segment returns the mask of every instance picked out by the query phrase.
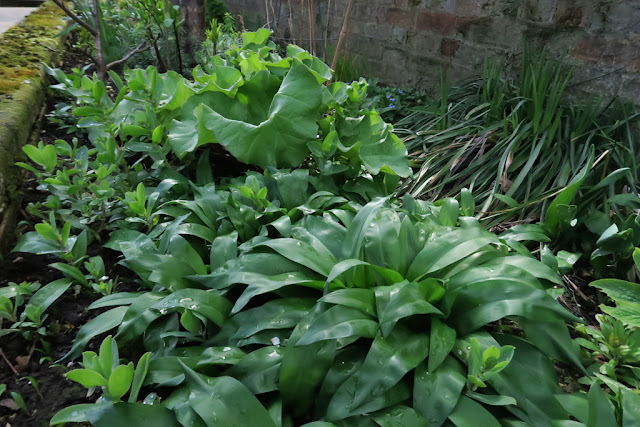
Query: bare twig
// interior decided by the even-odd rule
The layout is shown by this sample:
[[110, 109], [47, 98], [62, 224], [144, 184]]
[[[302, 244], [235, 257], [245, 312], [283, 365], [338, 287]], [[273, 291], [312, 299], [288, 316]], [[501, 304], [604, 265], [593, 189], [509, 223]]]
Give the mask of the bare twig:
[[6, 363], [10, 368], [15, 375], [18, 375], [18, 372], [6, 356], [2, 349], [0, 347], [0, 355]]
[[589, 300], [588, 298], [579, 288], [573, 281], [569, 279], [569, 277], [565, 275], [566, 276], [563, 276], [564, 281], [570, 285], [580, 296], [583, 300], [587, 301]]
[[96, 31], [79, 17], [66, 7], [66, 6], [62, 1], [58, 0], [53, 0], [53, 2], [65, 12], [65, 14], [75, 21], [81, 26], [94, 36], [96, 36]]
[[[146, 44], [146, 40], [139, 45], [134, 49], [128, 53], [122, 58], [118, 60], [112, 62], [106, 65], [107, 70], [108, 70], [125, 62], [135, 54], [146, 50], [149, 49], [150, 45], [144, 46]], [[157, 41], [157, 36], [156, 39]]]
[[157, 43], [157, 41], [162, 33], [161, 30], [158, 34], [154, 39], [152, 32], [149, 28], [148, 30], [148, 35], [151, 40], [152, 40], [151, 45], [154, 49], [155, 54], [158, 62], [158, 66], [159, 72], [163, 73], [167, 71], [166, 65], [164, 63], [160, 54], [159, 49]]

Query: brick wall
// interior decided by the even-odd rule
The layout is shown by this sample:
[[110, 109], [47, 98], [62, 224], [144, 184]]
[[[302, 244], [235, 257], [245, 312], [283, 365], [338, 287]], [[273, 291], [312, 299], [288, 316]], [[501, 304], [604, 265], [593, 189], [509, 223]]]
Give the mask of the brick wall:
[[[525, 45], [529, 44], [536, 48], [546, 48], [575, 66], [571, 85], [574, 92], [587, 92], [602, 96], [621, 95], [640, 104], [640, 0], [356, 0], [348, 47], [351, 55], [359, 55], [367, 75], [379, 78], [382, 82], [399, 86], [414, 86], [431, 89], [438, 87], [441, 69], [446, 69], [453, 82], [481, 73], [485, 57], [504, 57], [510, 63], [517, 64]], [[281, 35], [292, 38], [309, 49], [308, 34], [309, 22], [307, 8], [311, 0], [226, 0], [228, 6], [234, 13], [242, 13], [252, 25], [266, 24], [267, 8], [271, 27], [277, 27]], [[313, 16], [317, 51], [321, 54], [325, 30], [330, 44], [334, 43], [338, 36], [347, 0], [314, 0]]]

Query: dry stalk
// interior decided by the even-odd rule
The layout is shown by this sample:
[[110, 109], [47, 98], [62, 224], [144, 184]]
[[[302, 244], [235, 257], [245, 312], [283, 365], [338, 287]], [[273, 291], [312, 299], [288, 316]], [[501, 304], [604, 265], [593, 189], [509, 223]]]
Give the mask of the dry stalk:
[[271, 29], [269, 12], [269, 9], [268, 0], [265, 0], [266, 20], [267, 26], [267, 27], [270, 31]]
[[335, 71], [337, 64], [338, 59], [342, 48], [346, 40], [351, 18], [352, 13], [355, 2], [355, 0], [349, 0], [345, 14], [339, 38], [337, 43], [332, 62], [331, 68]]
[[323, 57], [323, 61], [325, 61], [326, 57], [328, 38], [328, 33], [330, 20], [330, 16], [331, 0], [328, 0], [327, 10], [326, 23], [324, 35], [324, 46]]
[[294, 29], [292, 19], [292, 15], [291, 0], [288, 0], [289, 16], [289, 28], [291, 41], [295, 46], [296, 42], [295, 36], [293, 31]]
[[314, 55], [316, 54], [315, 49], [315, 25], [313, 13], [314, 5], [314, 0], [309, 0], [308, 10], [309, 22], [309, 28], [310, 48], [311, 54]]

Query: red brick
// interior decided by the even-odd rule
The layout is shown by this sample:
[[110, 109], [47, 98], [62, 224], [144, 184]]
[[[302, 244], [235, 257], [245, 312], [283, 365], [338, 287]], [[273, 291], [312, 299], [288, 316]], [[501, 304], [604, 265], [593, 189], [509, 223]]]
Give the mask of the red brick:
[[460, 45], [460, 41], [451, 39], [443, 39], [441, 43], [441, 45], [440, 50], [443, 55], [449, 57], [454, 57]]
[[423, 30], [431, 31], [443, 34], [456, 34], [456, 15], [445, 13], [440, 13], [425, 11], [418, 16], [417, 25], [418, 29]]
[[387, 10], [386, 17], [386, 22], [390, 24], [405, 28], [410, 28], [414, 26], [415, 22], [415, 13], [394, 8]]

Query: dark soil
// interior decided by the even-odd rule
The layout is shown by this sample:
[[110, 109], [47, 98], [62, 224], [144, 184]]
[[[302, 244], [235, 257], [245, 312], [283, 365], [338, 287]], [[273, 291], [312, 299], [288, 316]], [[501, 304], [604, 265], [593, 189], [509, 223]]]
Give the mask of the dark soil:
[[[69, 351], [79, 328], [107, 309], [87, 311], [87, 307], [102, 296], [88, 290], [72, 287], [50, 307], [45, 325], [48, 333], [45, 346], [40, 342], [29, 342], [17, 333], [0, 338], [0, 383], [8, 387], [0, 398], [0, 427], [34, 427], [47, 426], [51, 417], [60, 410], [75, 404], [94, 402], [99, 394], [87, 397], [85, 388], [66, 379], [64, 375], [68, 370], [79, 367], [76, 362], [63, 367], [55, 363]], [[37, 282], [44, 285], [63, 276], [60, 272], [48, 265], [61, 260], [53, 256], [41, 256], [25, 253], [10, 253], [4, 259], [0, 257], [0, 288], [11, 282]], [[46, 113], [53, 111], [58, 103], [69, 101], [51, 90], [42, 110], [36, 137], [49, 145], [59, 138], [70, 142], [76, 136], [80, 145], [90, 145], [84, 134], [69, 134], [47, 118]], [[132, 279], [133, 273], [117, 264], [119, 253], [102, 247], [99, 242], [88, 247], [88, 256], [100, 255], [104, 261], [108, 276], [112, 278], [118, 277], [118, 291], [135, 291], [139, 288]], [[46, 201], [47, 193], [37, 189], [38, 181], [26, 170], [20, 190], [22, 194], [22, 221], [18, 227], [18, 234], [33, 230], [33, 225], [41, 220], [29, 215], [26, 208], [29, 203], [39, 203]], [[208, 152], [216, 177], [235, 177], [252, 168], [239, 162], [222, 147], [213, 145]], [[73, 32], [66, 41], [66, 49], [58, 66], [66, 73], [71, 73], [74, 67], [82, 68], [87, 62], [87, 56], [75, 46], [77, 38]], [[29, 414], [17, 408], [11, 398], [10, 392], [19, 393], [25, 401]], [[106, 333], [90, 341], [86, 349], [96, 350]], [[201, 156], [208, 151], [201, 150], [194, 155]]]
[[[87, 312], [85, 308], [101, 295], [72, 287], [47, 311], [48, 317], [45, 323], [47, 330], [46, 344], [28, 341], [18, 334], [12, 334], [0, 338], [0, 384], [6, 385], [6, 390], [0, 398], [0, 427], [32, 427], [47, 426], [51, 417], [61, 409], [75, 404], [91, 402], [84, 387], [67, 380], [64, 375], [70, 368], [54, 363], [69, 351], [78, 329], [101, 311]], [[57, 257], [24, 253], [11, 253], [0, 259], [0, 288], [11, 282], [37, 282], [44, 285], [62, 277], [61, 272], [49, 267], [50, 263], [58, 261]], [[35, 178], [26, 173], [21, 186], [23, 224], [39, 222], [37, 218], [29, 217], [24, 208], [30, 203], [44, 202], [48, 194], [38, 190]], [[71, 72], [71, 68], [84, 65], [85, 56], [73, 47], [76, 38], [72, 35], [67, 41], [67, 49], [58, 65], [66, 72]], [[51, 143], [57, 139], [71, 140], [74, 135], [69, 135], [43, 117], [40, 123], [40, 138], [46, 143]], [[127, 271], [117, 265], [117, 253], [94, 246], [89, 248], [89, 255], [101, 254], [112, 278]], [[19, 393], [25, 401], [29, 414], [16, 407], [11, 397], [10, 392]], [[51, 93], [42, 112], [51, 111], [62, 99]], [[29, 225], [23, 225], [18, 228], [23, 232], [33, 227]], [[94, 347], [99, 337], [88, 346]], [[9, 321], [4, 320], [5, 328]]]

